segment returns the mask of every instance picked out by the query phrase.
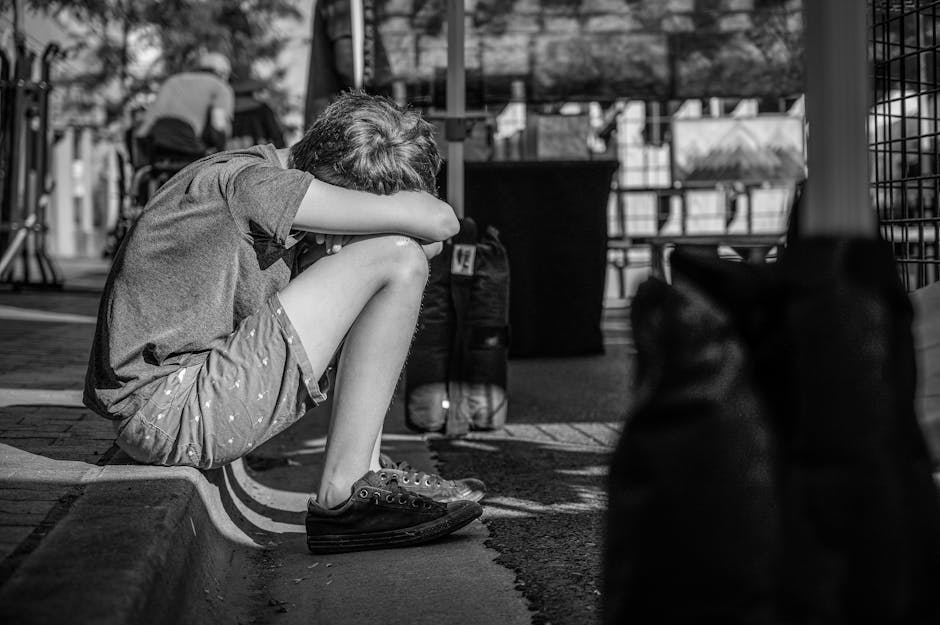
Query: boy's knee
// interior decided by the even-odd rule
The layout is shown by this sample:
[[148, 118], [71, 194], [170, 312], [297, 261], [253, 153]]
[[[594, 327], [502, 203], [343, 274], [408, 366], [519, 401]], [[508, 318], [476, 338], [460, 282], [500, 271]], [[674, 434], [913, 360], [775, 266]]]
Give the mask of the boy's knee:
[[387, 237], [389, 246], [388, 253], [388, 262], [387, 269], [392, 273], [392, 277], [404, 280], [414, 280], [423, 283], [427, 280], [429, 269], [428, 260], [420, 244], [410, 237], [394, 235]]

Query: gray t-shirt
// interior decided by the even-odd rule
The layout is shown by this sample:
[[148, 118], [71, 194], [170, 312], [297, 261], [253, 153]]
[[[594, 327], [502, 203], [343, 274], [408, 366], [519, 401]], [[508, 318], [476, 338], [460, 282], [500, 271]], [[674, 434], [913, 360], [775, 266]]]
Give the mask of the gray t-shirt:
[[117, 420], [134, 414], [149, 398], [159, 381], [179, 368], [204, 361], [210, 349], [224, 341], [243, 319], [258, 310], [268, 298], [285, 287], [291, 276], [291, 225], [313, 177], [307, 172], [282, 167], [273, 146], [267, 145], [219, 153], [192, 163], [159, 190], [130, 231], [114, 261], [101, 301], [97, 328], [85, 381], [84, 404], [103, 416]]

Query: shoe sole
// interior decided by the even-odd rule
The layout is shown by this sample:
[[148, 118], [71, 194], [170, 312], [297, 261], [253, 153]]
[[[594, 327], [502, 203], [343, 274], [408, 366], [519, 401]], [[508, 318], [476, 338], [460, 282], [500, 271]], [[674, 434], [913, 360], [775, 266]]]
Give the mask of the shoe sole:
[[375, 549], [404, 547], [426, 543], [450, 534], [464, 527], [482, 514], [482, 508], [478, 506], [467, 506], [464, 510], [411, 527], [394, 530], [356, 534], [347, 534], [312, 536], [307, 536], [307, 545], [311, 553], [318, 554], [340, 553]]

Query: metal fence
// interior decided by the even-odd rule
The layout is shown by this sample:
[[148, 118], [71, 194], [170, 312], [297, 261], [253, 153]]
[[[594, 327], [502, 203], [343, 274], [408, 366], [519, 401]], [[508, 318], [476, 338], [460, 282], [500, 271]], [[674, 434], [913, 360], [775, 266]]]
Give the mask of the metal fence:
[[874, 86], [874, 99], [869, 130], [873, 198], [884, 238], [892, 243], [905, 286], [912, 290], [940, 280], [940, 212], [937, 205], [940, 192], [940, 165], [938, 117], [940, 110], [940, 68], [938, 64], [940, 21], [940, 0], [872, 0], [871, 39]]

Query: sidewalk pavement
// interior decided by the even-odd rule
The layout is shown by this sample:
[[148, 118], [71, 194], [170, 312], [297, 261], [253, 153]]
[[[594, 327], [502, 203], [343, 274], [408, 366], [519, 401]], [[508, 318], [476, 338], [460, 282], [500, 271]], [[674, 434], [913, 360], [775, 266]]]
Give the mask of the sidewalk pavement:
[[177, 584], [180, 565], [199, 569], [197, 554], [212, 551], [222, 555], [220, 536], [200, 499], [211, 497], [211, 487], [198, 472], [174, 469], [162, 471], [122, 463], [114, 445], [111, 424], [81, 406], [81, 389], [93, 331], [99, 295], [108, 266], [95, 261], [65, 264], [67, 290], [0, 291], [0, 337], [4, 358], [0, 359], [0, 621], [22, 623], [127, 623], [172, 620], [174, 602], [184, 597]]
[[[4, 358], [0, 359], [0, 621], [14, 623], [179, 623], [228, 622], [257, 611], [258, 594], [278, 613], [292, 612], [277, 622], [309, 622], [312, 613], [327, 623], [366, 622], [381, 614], [381, 622], [461, 622], [530, 623], [533, 615], [512, 571], [494, 563], [497, 553], [484, 545], [489, 532], [478, 522], [461, 531], [461, 539], [444, 542], [430, 562], [418, 549], [377, 552], [366, 558], [340, 554], [318, 571], [303, 544], [302, 515], [306, 497], [303, 484], [289, 489], [272, 481], [280, 469], [258, 472], [240, 462], [216, 471], [137, 466], [113, 446], [112, 424], [82, 407], [80, 393], [106, 264], [93, 261], [67, 265], [65, 291], [0, 291], [0, 337]], [[610, 451], [619, 429], [608, 423], [511, 424], [501, 433], [477, 436], [466, 445], [486, 444], [486, 438]], [[302, 478], [312, 482], [322, 455], [323, 419], [310, 419], [309, 429], [292, 428], [268, 444], [269, 454], [284, 466], [306, 464], [314, 469]], [[425, 471], [437, 468], [426, 438], [394, 426], [387, 428], [383, 447]], [[384, 600], [349, 608], [363, 587], [387, 583], [390, 569], [400, 570], [400, 605]], [[266, 565], [285, 568], [258, 581], [231, 582]], [[507, 499], [487, 508], [487, 515], [520, 508], [517, 501]], [[319, 584], [320, 593], [298, 592], [299, 581]], [[596, 497], [583, 504], [597, 511], [604, 503]], [[302, 573], [291, 579], [283, 574], [293, 566]]]

